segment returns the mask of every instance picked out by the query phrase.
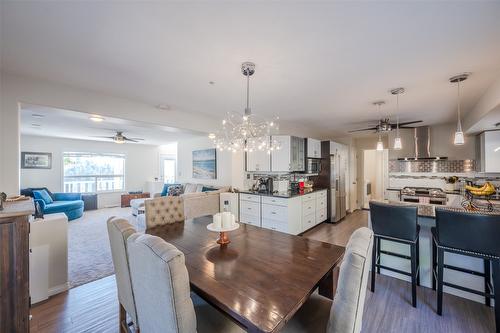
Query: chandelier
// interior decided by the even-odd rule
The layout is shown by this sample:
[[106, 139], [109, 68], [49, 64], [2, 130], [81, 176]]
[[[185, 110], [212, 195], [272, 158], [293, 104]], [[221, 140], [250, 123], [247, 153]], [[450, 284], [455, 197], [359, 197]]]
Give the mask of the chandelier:
[[279, 129], [277, 116], [272, 120], [266, 120], [263, 118], [252, 114], [249, 104], [249, 79], [255, 72], [255, 64], [251, 62], [244, 62], [241, 67], [241, 71], [247, 80], [246, 103], [244, 114], [233, 112], [228, 112], [222, 122], [222, 127], [218, 132], [209, 134], [209, 138], [213, 141], [215, 147], [221, 151], [228, 151], [235, 152], [240, 151], [251, 152], [259, 150], [267, 151], [270, 155], [271, 151], [280, 149], [280, 145], [278, 141], [273, 139], [273, 135], [277, 134]]

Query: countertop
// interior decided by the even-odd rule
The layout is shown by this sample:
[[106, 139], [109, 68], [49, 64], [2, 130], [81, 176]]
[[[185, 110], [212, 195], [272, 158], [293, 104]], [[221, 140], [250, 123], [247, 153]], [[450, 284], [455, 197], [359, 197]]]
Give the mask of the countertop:
[[310, 189], [305, 189], [302, 191], [295, 192], [289, 191], [285, 192], [265, 193], [267, 192], [262, 193], [255, 191], [247, 190], [249, 191], [241, 191], [238, 193], [252, 194], [254, 195], [267, 196], [285, 198], [292, 198], [324, 190], [328, 190], [325, 188], [314, 188]]

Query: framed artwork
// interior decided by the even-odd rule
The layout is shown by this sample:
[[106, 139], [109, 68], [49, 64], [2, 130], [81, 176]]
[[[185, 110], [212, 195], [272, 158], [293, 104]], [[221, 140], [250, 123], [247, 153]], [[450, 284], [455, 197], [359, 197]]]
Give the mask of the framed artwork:
[[52, 153], [38, 152], [21, 152], [21, 168], [26, 169], [51, 169], [52, 163]]
[[217, 177], [216, 149], [214, 148], [212, 149], [196, 150], [192, 152], [193, 174], [193, 178], [204, 179], [216, 179]]

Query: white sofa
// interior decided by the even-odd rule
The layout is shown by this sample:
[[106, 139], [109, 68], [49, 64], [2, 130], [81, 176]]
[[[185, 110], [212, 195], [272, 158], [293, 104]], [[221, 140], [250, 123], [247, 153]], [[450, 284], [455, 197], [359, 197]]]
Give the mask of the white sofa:
[[[229, 191], [230, 187], [222, 187], [212, 191], [202, 192], [204, 185], [200, 184], [192, 184], [188, 183], [183, 185], [184, 193], [180, 195], [184, 201], [184, 214], [186, 219], [189, 219], [201, 216], [214, 214], [219, 212], [219, 197], [220, 193]], [[144, 208], [144, 203], [146, 199], [133, 199], [130, 203], [132, 209], [132, 213], [135, 217], [139, 215], [139, 209]], [[158, 192], [154, 197], [161, 196]]]

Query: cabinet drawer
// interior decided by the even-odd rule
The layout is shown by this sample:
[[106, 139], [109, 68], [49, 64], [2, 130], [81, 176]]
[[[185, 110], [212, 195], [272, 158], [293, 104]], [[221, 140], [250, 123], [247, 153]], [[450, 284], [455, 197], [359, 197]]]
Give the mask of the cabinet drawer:
[[277, 205], [284, 206], [288, 206], [288, 199], [286, 198], [275, 197], [271, 197], [263, 196], [262, 199], [262, 203], [264, 204]]
[[240, 222], [243, 223], [248, 224], [259, 227], [261, 226], [260, 217], [255, 216], [241, 213], [240, 216]]
[[324, 222], [327, 218], [327, 211], [326, 206], [325, 208], [321, 210], [317, 210], [316, 213], [316, 224], [318, 224]]
[[316, 197], [316, 193], [309, 193], [311, 194], [304, 195], [303, 194], [302, 199], [303, 203], [305, 201], [314, 200]]
[[316, 225], [316, 218], [315, 213], [304, 216], [302, 219], [302, 231], [308, 230]]
[[326, 209], [327, 205], [327, 201], [326, 197], [320, 198], [318, 197], [316, 201], [316, 210], [319, 210]]
[[254, 216], [260, 218], [260, 204], [255, 202], [244, 201], [240, 201], [240, 213], [242, 214]]
[[316, 192], [316, 197], [317, 199], [322, 198], [326, 198], [327, 196], [327, 191], [325, 190], [321, 190], [323, 191]]
[[288, 218], [288, 207], [275, 205], [263, 204], [262, 205], [262, 219], [269, 219], [282, 221], [287, 222]]
[[271, 219], [263, 218], [262, 221], [262, 227], [264, 228], [282, 232], [287, 233], [288, 233], [288, 223], [285, 221], [279, 221]]
[[240, 194], [240, 200], [242, 200], [247, 201], [260, 203], [261, 197], [260, 195], [244, 194]]
[[314, 214], [316, 210], [316, 201], [314, 200], [309, 200], [304, 202], [302, 202], [302, 216], [306, 217], [305, 216], [310, 214]]

